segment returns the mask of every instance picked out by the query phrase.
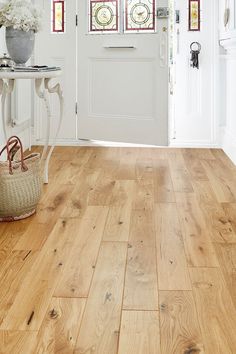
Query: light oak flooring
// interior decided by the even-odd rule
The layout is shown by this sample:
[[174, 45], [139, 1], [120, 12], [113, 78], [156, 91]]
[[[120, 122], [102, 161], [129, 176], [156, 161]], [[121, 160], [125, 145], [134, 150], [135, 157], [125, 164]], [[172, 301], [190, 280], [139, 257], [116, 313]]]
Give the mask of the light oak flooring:
[[50, 168], [50, 184], [46, 186], [36, 215], [29, 219], [14, 223], [0, 224], [0, 354], [56, 354], [236, 354], [236, 168], [221, 150], [198, 149], [110, 148], [65, 147], [55, 149]]

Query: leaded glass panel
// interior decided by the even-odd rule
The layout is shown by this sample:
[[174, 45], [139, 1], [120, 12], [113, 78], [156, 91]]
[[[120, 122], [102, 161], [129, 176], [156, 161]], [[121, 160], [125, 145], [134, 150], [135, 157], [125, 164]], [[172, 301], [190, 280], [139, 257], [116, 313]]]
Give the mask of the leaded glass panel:
[[155, 11], [156, 7], [155, 4], [155, 0], [125, 0], [125, 32], [153, 31], [155, 31]]
[[90, 0], [90, 32], [118, 32], [119, 28], [118, 22], [119, 3], [118, 0], [108, 0], [104, 1], [98, 0]]
[[55, 33], [64, 33], [65, 31], [65, 1], [59, 0], [61, 1], [55, 0], [53, 0], [52, 3], [52, 32]]
[[200, 31], [200, 0], [189, 0], [189, 31]]

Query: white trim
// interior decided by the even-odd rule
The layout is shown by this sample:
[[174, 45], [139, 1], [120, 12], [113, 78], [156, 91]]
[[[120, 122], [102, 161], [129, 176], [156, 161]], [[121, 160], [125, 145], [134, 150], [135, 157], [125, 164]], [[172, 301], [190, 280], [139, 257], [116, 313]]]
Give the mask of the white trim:
[[203, 141], [199, 140], [193, 141], [184, 141], [172, 140], [171, 139], [169, 147], [188, 148], [219, 148], [220, 146], [218, 142]]
[[221, 130], [221, 144], [222, 148], [224, 151], [233, 162], [236, 166], [236, 137], [231, 134], [231, 132], [224, 127], [222, 127]]
[[[152, 145], [134, 144], [125, 143], [113, 142], [95, 141], [85, 140], [79, 140], [73, 139], [75, 140], [58, 139], [56, 143], [56, 146], [98, 146], [131, 147], [143, 147], [166, 148], [171, 148], [176, 147], [181, 148], [220, 148], [220, 145], [218, 143], [214, 143], [207, 141], [183, 141], [171, 140], [169, 146], [160, 146]], [[37, 140], [33, 140], [33, 145], [44, 145], [44, 141], [35, 139]], [[51, 141], [50, 140], [49, 145], [53, 142]]]

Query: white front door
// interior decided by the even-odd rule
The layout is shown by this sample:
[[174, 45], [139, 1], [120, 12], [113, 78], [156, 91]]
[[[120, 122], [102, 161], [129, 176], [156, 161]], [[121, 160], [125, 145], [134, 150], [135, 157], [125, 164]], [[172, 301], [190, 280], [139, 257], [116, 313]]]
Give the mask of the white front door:
[[[176, 0], [176, 7], [180, 12], [180, 22], [174, 26], [177, 35], [176, 72], [176, 80], [174, 100], [175, 104], [174, 110], [175, 116], [170, 142], [172, 146], [213, 146], [217, 144], [216, 123], [216, 117], [218, 113], [215, 108], [217, 104], [215, 100], [215, 84], [217, 75], [216, 70], [217, 54], [219, 50], [218, 45], [218, 35], [217, 28], [218, 18], [217, 9], [218, 3], [214, 0], [201, 1], [200, 14], [200, 31], [187, 31], [189, 24], [188, 10], [184, 1], [180, 0]], [[191, 56], [190, 51], [190, 47], [193, 42], [199, 42], [201, 49], [199, 56], [199, 69], [192, 67], [190, 62]], [[194, 44], [193, 49], [198, 48]]]
[[[154, 11], [152, 5], [164, 6], [168, 2], [162, 1], [142, 0], [121, 0], [95, 1], [78, 0], [78, 61], [77, 65], [78, 71], [78, 138], [85, 139], [144, 144], [168, 145], [168, 21], [165, 17], [161, 19], [156, 17], [156, 7]], [[122, 21], [126, 4], [128, 8], [126, 21]], [[155, 21], [155, 30], [150, 30]], [[117, 11], [118, 19], [115, 15], [114, 11]]]

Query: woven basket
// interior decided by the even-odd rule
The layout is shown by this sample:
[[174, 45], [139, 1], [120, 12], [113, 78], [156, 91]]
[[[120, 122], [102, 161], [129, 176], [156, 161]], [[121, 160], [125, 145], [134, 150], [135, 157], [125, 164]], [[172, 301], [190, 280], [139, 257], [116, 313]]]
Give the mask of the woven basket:
[[[24, 158], [22, 144], [19, 138], [13, 135], [7, 142], [7, 144], [0, 153], [0, 157], [4, 150], [7, 150], [7, 162], [0, 162], [0, 221], [11, 221], [23, 219], [35, 213], [37, 205], [39, 201], [42, 189], [42, 182], [40, 170], [40, 154], [35, 153], [31, 154]], [[21, 157], [19, 161], [12, 161], [13, 151], [15, 152], [16, 146], [19, 146]], [[10, 149], [11, 144], [14, 146]]]

